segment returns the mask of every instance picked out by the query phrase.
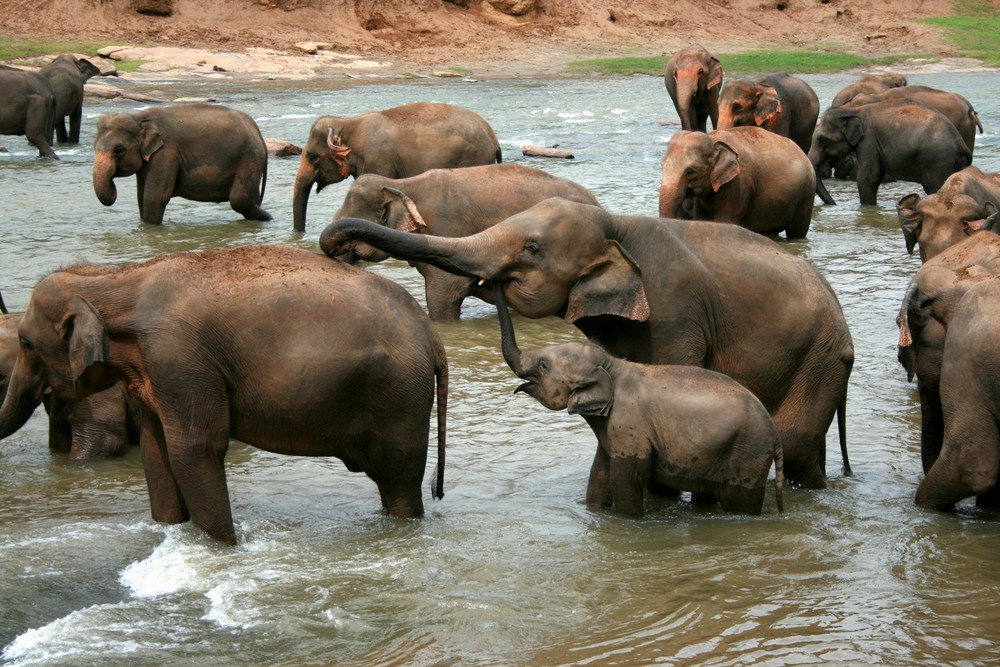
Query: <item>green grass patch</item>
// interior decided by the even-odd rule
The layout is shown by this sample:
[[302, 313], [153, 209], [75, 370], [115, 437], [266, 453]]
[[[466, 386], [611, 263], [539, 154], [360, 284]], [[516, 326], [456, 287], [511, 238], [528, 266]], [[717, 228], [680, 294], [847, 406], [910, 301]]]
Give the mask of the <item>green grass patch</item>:
[[1000, 67], [1000, 49], [997, 42], [996, 36], [1000, 30], [1000, 9], [984, 2], [973, 0], [958, 0], [954, 5], [956, 16], [948, 17], [936, 17], [925, 19], [921, 22], [943, 28], [946, 36], [955, 46], [961, 55], [981, 60], [988, 67]]
[[[784, 51], [760, 50], [729, 54], [717, 54], [727, 74], [747, 74], [784, 71], [797, 74], [808, 73], [835, 72], [858, 67], [883, 66], [911, 58], [927, 56], [899, 55], [871, 58], [836, 52]], [[567, 66], [570, 72], [618, 75], [645, 74], [655, 76], [663, 76], [668, 56], [653, 57], [634, 57], [574, 61]]]
[[138, 71], [141, 66], [150, 61], [144, 60], [122, 60], [118, 61], [113, 61], [118, 71], [129, 73]]
[[68, 53], [77, 53], [95, 56], [98, 49], [102, 48], [108, 44], [104, 43], [80, 40], [63, 40], [59, 41], [17, 37], [0, 36], [0, 61], [17, 61], [51, 54]]

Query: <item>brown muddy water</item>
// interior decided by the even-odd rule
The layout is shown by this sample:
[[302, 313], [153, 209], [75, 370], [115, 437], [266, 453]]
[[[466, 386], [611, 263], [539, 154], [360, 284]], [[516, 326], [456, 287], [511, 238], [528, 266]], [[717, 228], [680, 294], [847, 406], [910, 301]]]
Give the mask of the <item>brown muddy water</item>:
[[[383, 518], [375, 485], [332, 459], [283, 458], [235, 442], [226, 461], [240, 545], [223, 548], [190, 527], [152, 523], [139, 456], [77, 465], [47, 451], [44, 413], [0, 445], [0, 662], [12, 665], [570, 665], [1000, 664], [1000, 517], [964, 503], [951, 515], [924, 511], [911, 502], [920, 477], [918, 397], [895, 358], [895, 313], [919, 259], [906, 254], [893, 204], [918, 186], [903, 182], [882, 186], [877, 206], [860, 207], [853, 183], [830, 183], [839, 206], [817, 207], [808, 240], [782, 245], [809, 260], [828, 278], [841, 300], [857, 347], [848, 403], [849, 446], [855, 476], [842, 478], [835, 429], [829, 433], [828, 490], [786, 490], [786, 514], [776, 514], [771, 489], [762, 517], [730, 516], [682, 501], [653, 501], [642, 521], [584, 507], [584, 489], [596, 441], [581, 418], [547, 410], [513, 389], [519, 384], [501, 360], [496, 312], [481, 301], [466, 304], [461, 322], [440, 325], [452, 371], [446, 496], [416, 522]], [[477, 82], [444, 80], [352, 85], [342, 82], [132, 84], [214, 99], [252, 114], [266, 135], [303, 143], [313, 119], [324, 113], [349, 115], [424, 99], [461, 104], [489, 119], [509, 161], [537, 166], [586, 185], [612, 212], [656, 214], [660, 156], [676, 126], [656, 123], [676, 116], [658, 77]], [[161, 228], [139, 223], [133, 179], [120, 179], [118, 204], [103, 208], [91, 190], [92, 141], [99, 114], [139, 110], [140, 104], [104, 104], [86, 107], [82, 145], [58, 149], [62, 162], [43, 161], [21, 137], [0, 137], [11, 153], [0, 155], [0, 289], [12, 310], [24, 309], [35, 281], [55, 268], [74, 262], [127, 263], [170, 252], [266, 242], [316, 248], [319, 233], [344, 198], [346, 183], [312, 196], [306, 235], [292, 232], [291, 211], [296, 158], [271, 158], [265, 205], [276, 217], [271, 223], [247, 223], [225, 206], [173, 199]], [[911, 75], [911, 81], [958, 92], [972, 100], [987, 128], [977, 143], [975, 165], [1000, 172], [1000, 74]], [[516, 320], [524, 348], [579, 338], [575, 329], [559, 320]], [[403, 262], [388, 262], [371, 269], [400, 282], [422, 300], [422, 282]], [[526, 143], [565, 147], [577, 156], [571, 161], [524, 159], [519, 148]], [[853, 75], [806, 76], [825, 105]], [[763, 285], [760, 298], [782, 298]]]

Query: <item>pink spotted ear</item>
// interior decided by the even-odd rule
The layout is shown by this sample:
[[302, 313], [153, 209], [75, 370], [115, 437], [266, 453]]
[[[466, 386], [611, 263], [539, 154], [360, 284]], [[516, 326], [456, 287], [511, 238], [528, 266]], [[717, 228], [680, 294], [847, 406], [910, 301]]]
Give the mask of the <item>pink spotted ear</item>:
[[353, 149], [342, 143], [342, 138], [338, 135], [333, 135], [333, 128], [328, 129], [327, 144], [331, 151], [331, 156], [338, 166], [340, 174], [343, 178], [347, 178], [350, 174], [350, 166], [348, 161], [348, 157]]
[[767, 129], [774, 127], [781, 118], [782, 110], [782, 105], [775, 89], [770, 86], [760, 86], [757, 97], [754, 113], [754, 121], [757, 126]]

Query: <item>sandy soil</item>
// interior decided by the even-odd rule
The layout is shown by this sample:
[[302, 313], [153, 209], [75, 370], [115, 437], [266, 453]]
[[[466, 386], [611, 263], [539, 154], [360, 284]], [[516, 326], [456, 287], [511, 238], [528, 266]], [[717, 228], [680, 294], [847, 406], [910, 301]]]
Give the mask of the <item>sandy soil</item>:
[[[172, 0], [173, 14], [167, 18], [136, 13], [140, 0], [0, 0], [4, 35], [91, 39], [123, 47], [113, 57], [149, 61], [134, 78], [261, 76], [271, 78], [316, 76], [371, 77], [457, 73], [478, 78], [551, 75], [561, 73], [568, 62], [581, 58], [669, 54], [690, 43], [700, 43], [718, 53], [760, 48], [845, 49], [859, 54], [926, 53], [940, 57], [955, 56], [937, 29], [914, 22], [921, 17], [950, 14], [952, 0], [895, 0], [888, 2], [833, 0]], [[331, 47], [309, 56], [294, 45], [310, 41]], [[975, 66], [961, 61], [946, 61], [945, 67]]]

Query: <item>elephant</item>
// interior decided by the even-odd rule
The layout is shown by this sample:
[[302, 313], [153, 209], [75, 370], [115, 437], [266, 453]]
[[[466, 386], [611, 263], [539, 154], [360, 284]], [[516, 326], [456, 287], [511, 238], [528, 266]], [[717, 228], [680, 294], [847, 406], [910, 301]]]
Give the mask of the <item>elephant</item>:
[[[472, 235], [549, 197], [557, 196], [584, 203], [599, 205], [593, 195], [582, 186], [537, 169], [511, 164], [493, 164], [455, 169], [433, 169], [408, 178], [394, 179], [374, 174], [362, 174], [353, 183], [334, 219], [345, 217], [365, 219], [398, 230], [452, 237]], [[491, 301], [490, 293], [470, 284], [468, 280], [424, 263], [414, 265], [424, 278], [427, 307], [432, 320], [459, 320], [463, 300], [470, 295]], [[382, 261], [389, 256], [369, 246], [357, 245], [349, 260]]]
[[659, 216], [664, 217], [683, 217], [733, 223], [762, 234], [784, 233], [788, 239], [804, 239], [809, 229], [813, 208], [816, 176], [808, 158], [790, 139], [757, 127], [735, 127], [729, 130], [716, 130], [709, 133], [681, 131], [673, 134], [661, 163], [662, 179], [659, 195]]
[[31, 72], [9, 67], [0, 67], [0, 135], [22, 135], [39, 150], [39, 156], [59, 160], [51, 145], [56, 122], [56, 98], [46, 79], [36, 72]]
[[472, 236], [452, 238], [404, 233], [366, 221], [348, 218], [331, 222], [320, 236], [321, 249], [333, 257], [360, 240], [404, 261], [425, 262], [487, 286], [499, 283], [511, 308], [530, 319], [559, 315], [615, 357], [642, 363], [693, 365], [728, 374], [753, 392], [768, 409], [780, 431], [786, 480], [813, 488], [825, 487], [825, 435], [836, 413], [846, 474], [851, 474], [846, 454], [845, 412], [848, 380], [854, 359], [853, 342], [838, 300], [829, 285], [808, 262], [787, 252], [770, 239], [734, 225], [611, 214], [599, 207], [553, 197]]
[[497, 283], [495, 297], [500, 324], [503, 357], [516, 376], [527, 381], [514, 391], [526, 393], [550, 410], [564, 410], [582, 416], [598, 438], [599, 446], [587, 486], [586, 501], [591, 508], [613, 506], [618, 513], [639, 518], [644, 512], [644, 492], [647, 487], [689, 491], [697, 504], [720, 504], [725, 512], [761, 514], [769, 471], [774, 462], [777, 508], [782, 513], [783, 463], [779, 432], [767, 410], [751, 392], [726, 375], [694, 366], [641, 364], [615, 358], [600, 346], [587, 342], [572, 342], [523, 353], [517, 346], [514, 330], [501, 287]]
[[1000, 489], [997, 484], [1000, 473], [1000, 385], [995, 371], [997, 351], [1000, 347], [1000, 334], [995, 323], [1000, 320], [1000, 282], [992, 280], [973, 284], [957, 303], [941, 356], [940, 387], [943, 427], [943, 440], [939, 455], [918, 486], [915, 498], [917, 505], [946, 512], [965, 497], [976, 496], [979, 506], [1000, 507]]
[[77, 399], [123, 381], [141, 404], [140, 447], [154, 521], [174, 524], [189, 520], [210, 536], [230, 545], [236, 541], [223, 464], [230, 437], [274, 453], [302, 456], [336, 456], [353, 472], [363, 472], [377, 484], [384, 510], [392, 517], [417, 517], [423, 513], [421, 487], [427, 455], [431, 409], [437, 396], [438, 463], [433, 495], [442, 498], [448, 382], [445, 348], [419, 304], [397, 283], [304, 249], [285, 246], [253, 246], [164, 255], [127, 267], [72, 266], [47, 275], [35, 286], [18, 332], [20, 342], [8, 392], [0, 410], [0, 440], [17, 430], [30, 416], [44, 392]]
[[264, 140], [257, 125], [249, 115], [220, 105], [193, 103], [146, 109], [134, 114], [105, 115], [100, 118], [94, 144], [93, 186], [98, 199], [105, 206], [112, 206], [118, 197], [113, 178], [136, 175], [140, 219], [147, 224], [162, 224], [164, 212], [170, 199], [174, 196], [201, 202], [230, 202], [232, 209], [249, 220], [266, 221], [272, 218], [261, 206], [267, 179], [267, 153]]
[[858, 95], [882, 93], [892, 88], [908, 86], [908, 81], [904, 75], [889, 73], [878, 75], [867, 74], [860, 77], [858, 81], [849, 84], [839, 91], [831, 103], [831, 107], [837, 107], [842, 106]]
[[[79, 144], [84, 94], [84, 84], [90, 78], [101, 73], [99, 69], [87, 59], [78, 59], [72, 55], [64, 54], [58, 56], [48, 65], [39, 70], [39, 74], [47, 81], [56, 101], [56, 114], [55, 129], [57, 141]], [[67, 132], [65, 117], [69, 117], [69, 128]]]
[[752, 79], [730, 79], [722, 89], [719, 102], [719, 122], [716, 129], [727, 129], [743, 126], [757, 126], [789, 138], [806, 153], [809, 149], [811, 138], [819, 113], [819, 99], [811, 86], [801, 79], [782, 72], [760, 75]]
[[720, 61], [702, 46], [692, 45], [682, 49], [673, 55], [666, 64], [664, 79], [666, 89], [680, 118], [682, 129], [692, 131], [696, 130], [704, 132], [707, 130], [707, 121], [710, 117], [714, 128], [718, 127], [719, 107], [719, 94], [722, 87], [724, 73]]
[[970, 152], [974, 153], [976, 130], [982, 133], [984, 129], [977, 113], [969, 101], [961, 95], [925, 86], [906, 86], [886, 89], [883, 93], [858, 95], [842, 106], [853, 108], [882, 101], [907, 101], [921, 103], [937, 111], [949, 119], [959, 132]]
[[502, 162], [502, 152], [493, 130], [483, 118], [470, 110], [452, 104], [421, 102], [368, 113], [348, 118], [324, 116], [314, 122], [303, 150], [293, 188], [293, 226], [296, 231], [304, 232], [308, 201], [313, 183], [318, 194], [325, 186], [369, 173], [396, 179], [412, 177], [432, 168], [452, 168], [485, 165]]
[[959, 302], [967, 291], [976, 284], [1000, 279], [1000, 235], [985, 232], [974, 234], [965, 240], [948, 248], [923, 264], [912, 279], [903, 298], [897, 321], [899, 331], [898, 360], [906, 372], [908, 381], [916, 377], [921, 410], [921, 456], [924, 473], [928, 471], [938, 457], [943, 441], [943, 421], [940, 388], [942, 357], [950, 325]]
[[[52, 394], [43, 395], [42, 400], [49, 419], [49, 449], [54, 452], [67, 453], [70, 460], [77, 461], [92, 460], [124, 455], [131, 445], [138, 445], [138, 404], [128, 396], [123, 384], [119, 382], [110, 388], [78, 400], [63, 400]], [[23, 314], [9, 314], [5, 312], [0, 317], [0, 403], [5, 396], [18, 351], [18, 330]]]
[[912, 256], [914, 247], [918, 244], [921, 261], [926, 262], [947, 248], [960, 242], [973, 233], [984, 230], [999, 232], [997, 211], [1000, 207], [1000, 174], [986, 173], [972, 165], [949, 176], [938, 191], [921, 199], [918, 193], [907, 194], [897, 202], [897, 212], [908, 252]]
[[877, 204], [877, 194], [880, 184], [891, 179], [920, 183], [928, 194], [936, 192], [950, 175], [970, 165], [973, 157], [954, 125], [940, 113], [924, 105], [911, 102], [884, 101], [853, 108], [838, 107], [828, 109], [816, 128], [808, 155], [817, 173], [817, 188], [826, 191], [819, 176], [824, 167], [832, 166], [852, 152], [856, 154], [858, 162], [857, 185], [861, 204], [872, 205]]

